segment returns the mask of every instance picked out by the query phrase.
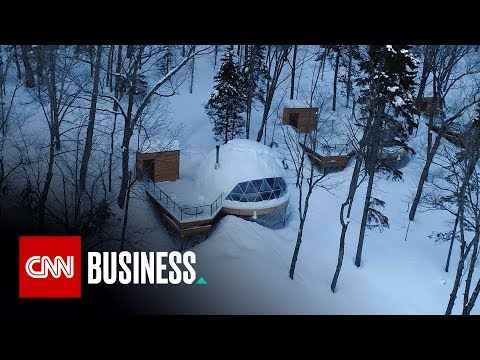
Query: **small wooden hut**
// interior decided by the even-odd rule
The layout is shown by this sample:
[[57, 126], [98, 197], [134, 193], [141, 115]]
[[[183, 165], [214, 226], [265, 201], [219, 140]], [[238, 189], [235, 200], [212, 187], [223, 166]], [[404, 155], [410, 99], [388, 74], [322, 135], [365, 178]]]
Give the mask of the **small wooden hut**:
[[284, 108], [282, 122], [283, 124], [290, 125], [298, 130], [298, 131], [303, 133], [312, 131], [316, 129], [317, 125], [318, 111], [320, 110], [317, 108], [288, 108]]
[[172, 150], [170, 151], [166, 151], [146, 153], [140, 153], [137, 158], [136, 167], [136, 175], [139, 180], [147, 178], [152, 180], [153, 182], [168, 181], [174, 181], [179, 179], [179, 174], [180, 150]]

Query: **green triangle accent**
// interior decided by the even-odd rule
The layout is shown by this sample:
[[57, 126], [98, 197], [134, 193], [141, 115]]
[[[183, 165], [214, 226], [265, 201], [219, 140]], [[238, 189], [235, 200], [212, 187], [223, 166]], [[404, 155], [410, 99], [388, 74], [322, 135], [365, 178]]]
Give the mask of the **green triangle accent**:
[[196, 284], [199, 285], [206, 285], [207, 283], [207, 281], [202, 277], [201, 277], [197, 280]]

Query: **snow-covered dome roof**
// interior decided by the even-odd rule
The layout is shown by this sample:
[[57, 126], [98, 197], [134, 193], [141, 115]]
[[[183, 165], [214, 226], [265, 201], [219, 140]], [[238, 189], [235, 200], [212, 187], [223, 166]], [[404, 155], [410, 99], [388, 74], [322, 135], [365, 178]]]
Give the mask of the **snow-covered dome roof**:
[[280, 156], [275, 150], [256, 141], [243, 139], [233, 139], [220, 147], [219, 156], [219, 167], [215, 170], [216, 156], [216, 148], [208, 153], [204, 161], [200, 166], [195, 180], [199, 193], [203, 193], [207, 199], [224, 192], [224, 199], [234, 188], [237, 184], [251, 180], [281, 177], [285, 177], [285, 171]]

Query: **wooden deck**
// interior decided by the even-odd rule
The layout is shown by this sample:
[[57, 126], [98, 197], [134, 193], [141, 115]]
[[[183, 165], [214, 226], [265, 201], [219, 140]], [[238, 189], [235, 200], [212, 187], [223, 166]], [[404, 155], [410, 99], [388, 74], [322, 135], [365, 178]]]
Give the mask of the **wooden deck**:
[[350, 155], [321, 155], [306, 146], [301, 143], [299, 143], [304, 150], [307, 154], [312, 163], [320, 168], [324, 172], [330, 169], [345, 169]]
[[207, 238], [212, 225], [217, 219], [220, 213], [219, 209], [212, 214], [212, 216], [203, 216], [200, 218], [190, 220], [186, 219], [179, 219], [178, 214], [170, 209], [148, 190], [145, 189], [147, 195], [161, 212], [162, 221], [166, 227], [168, 229], [180, 236], [180, 238], [185, 238], [197, 234], [204, 234]]
[[248, 217], [253, 216], [255, 211], [257, 216], [263, 215], [284, 209], [288, 206], [288, 199], [279, 205], [267, 208], [254, 210], [250, 209], [235, 209], [223, 207], [223, 194], [219, 195], [212, 204], [193, 207], [182, 206], [174, 201], [156, 185], [151, 182], [145, 182], [144, 188], [148, 198], [151, 200], [160, 212], [162, 222], [168, 230], [177, 235], [182, 239], [182, 243], [181, 248], [184, 248], [193, 235], [202, 234], [207, 238], [213, 224], [225, 215], [234, 215], [242, 217]]

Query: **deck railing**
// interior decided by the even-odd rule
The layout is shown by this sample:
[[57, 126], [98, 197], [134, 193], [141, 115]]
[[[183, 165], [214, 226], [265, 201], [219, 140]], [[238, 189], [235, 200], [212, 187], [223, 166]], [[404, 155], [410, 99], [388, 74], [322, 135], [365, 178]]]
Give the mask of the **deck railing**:
[[220, 209], [223, 202], [223, 193], [220, 194], [212, 203], [208, 205], [188, 206], [184, 206], [180, 205], [176, 202], [166, 193], [161, 189], [153, 182], [151, 180], [147, 180], [147, 189], [153, 193], [153, 196], [157, 198], [162, 205], [164, 205], [167, 210], [173, 210], [172, 214], [176, 217], [179, 217], [181, 221], [185, 215], [195, 216], [198, 220], [199, 215], [206, 213], [210, 209], [210, 218]]
[[[330, 145], [322, 144], [317, 144], [316, 154], [323, 156], [333, 156], [348, 155], [353, 149], [353, 145], [346, 143], [340, 144], [328, 144]], [[300, 146], [308, 152], [312, 154], [315, 153], [314, 151], [303, 143], [299, 141]]]

